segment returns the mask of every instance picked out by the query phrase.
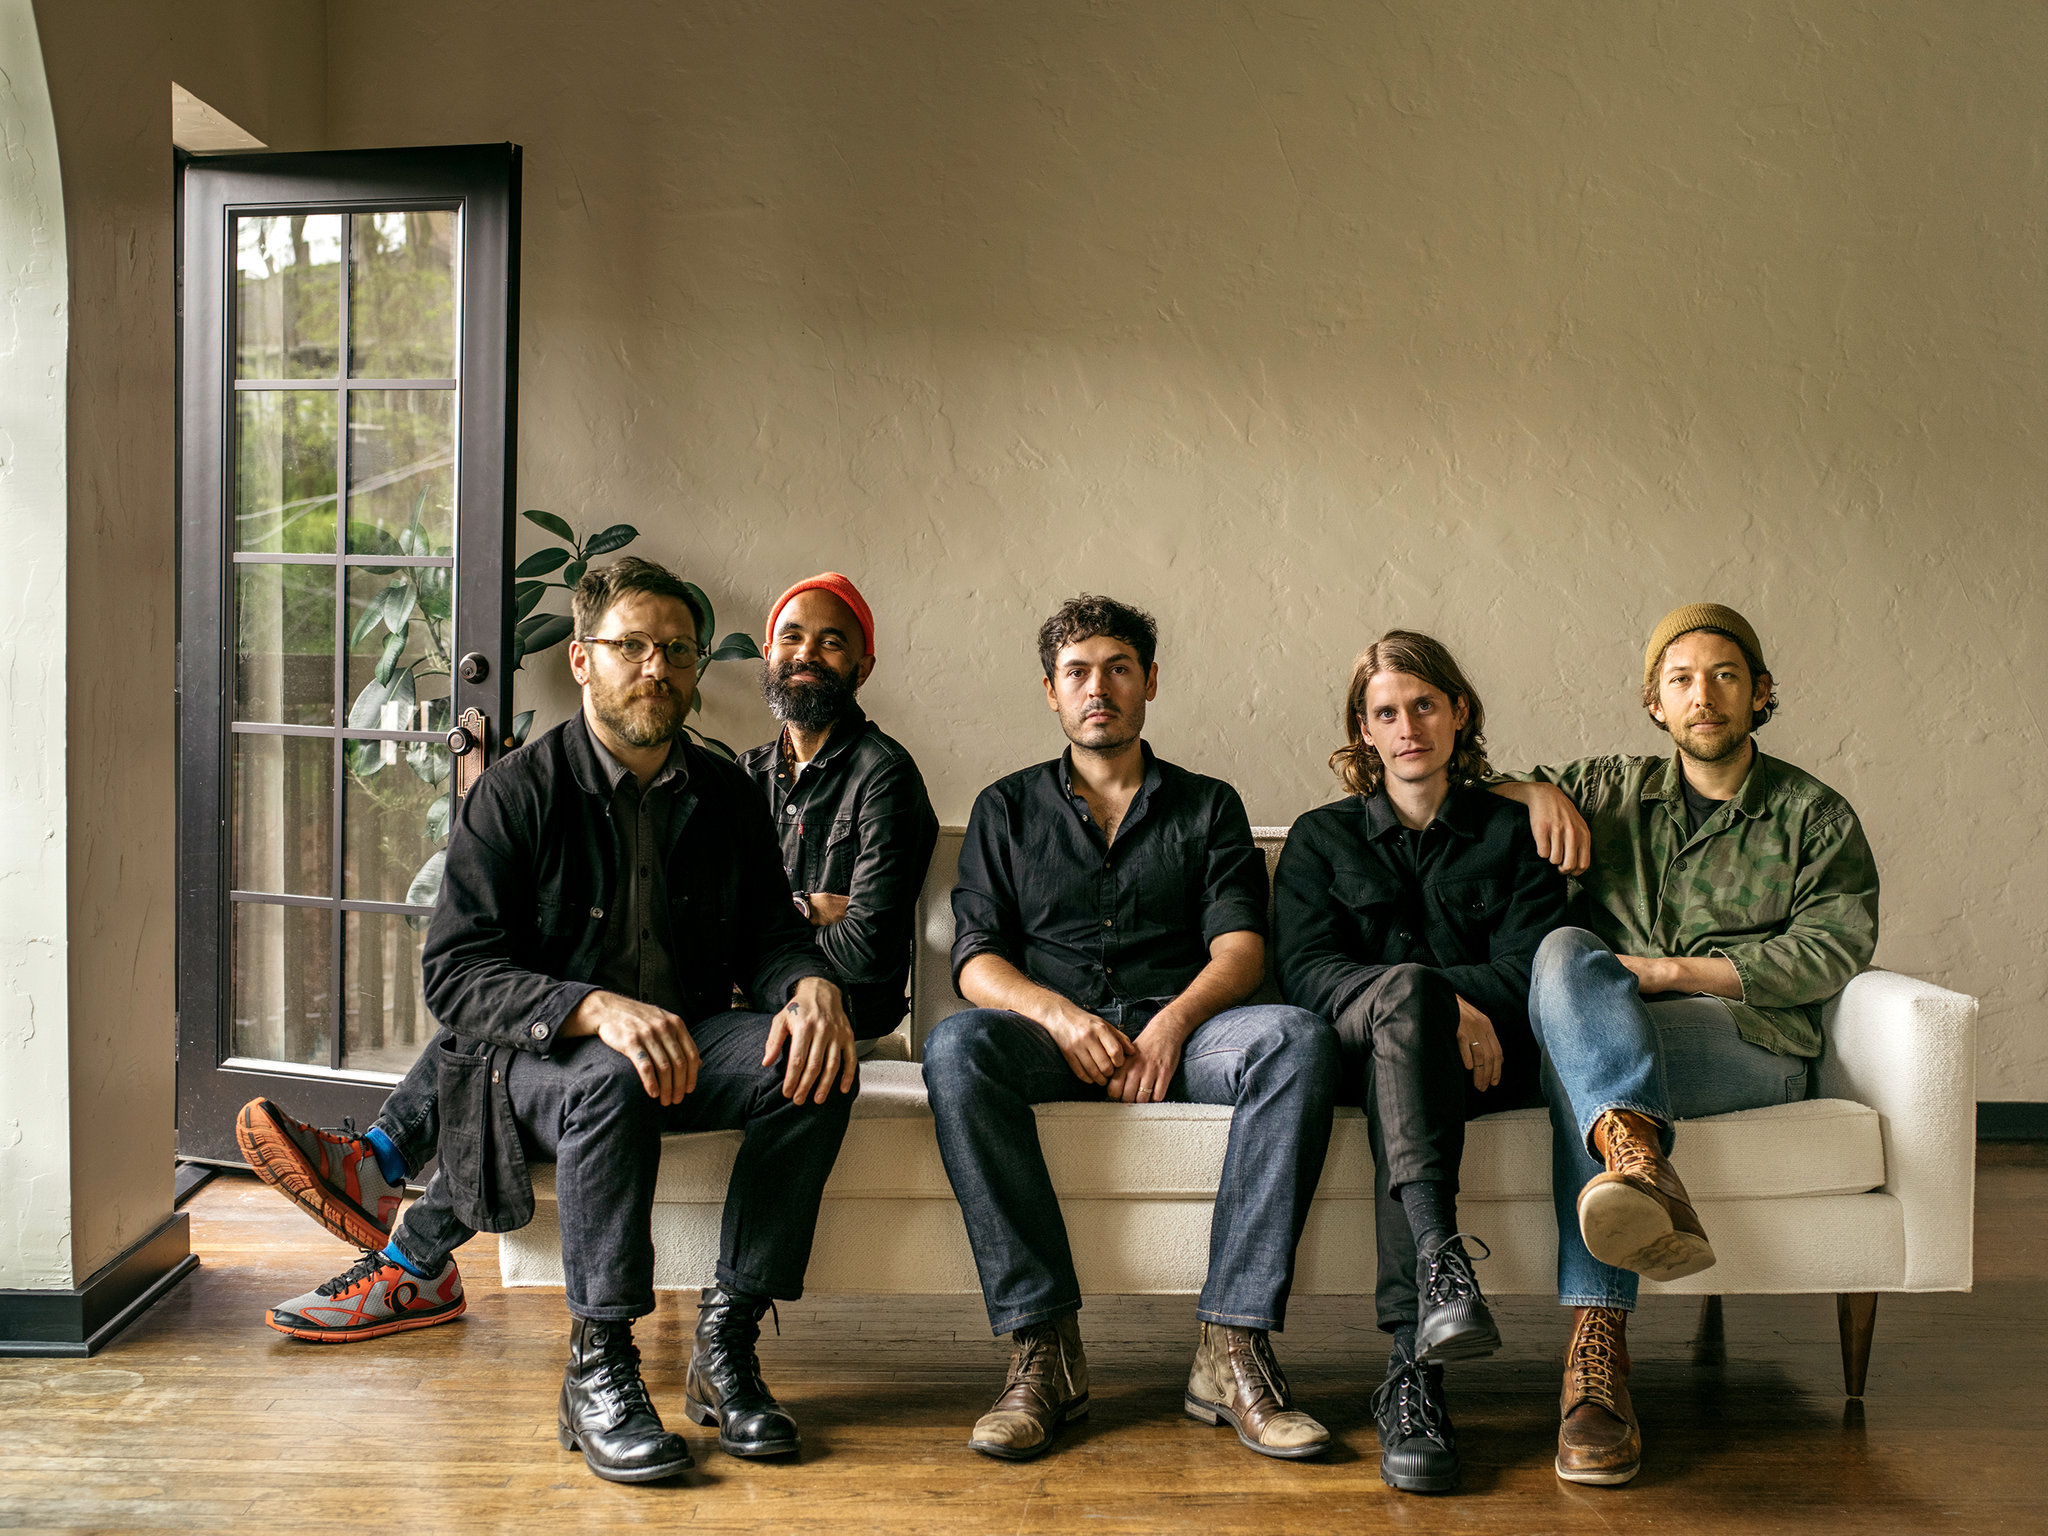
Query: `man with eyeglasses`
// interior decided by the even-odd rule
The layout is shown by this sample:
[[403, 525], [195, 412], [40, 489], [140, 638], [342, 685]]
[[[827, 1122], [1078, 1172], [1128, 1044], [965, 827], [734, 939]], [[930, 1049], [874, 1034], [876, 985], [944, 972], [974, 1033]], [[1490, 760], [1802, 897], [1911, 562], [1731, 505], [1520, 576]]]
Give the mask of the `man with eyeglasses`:
[[[791, 904], [767, 811], [745, 773], [682, 735], [700, 653], [689, 589], [663, 567], [630, 556], [578, 583], [569, 663], [583, 694], [579, 713], [489, 769], [460, 803], [423, 959], [426, 1004], [444, 1027], [363, 1137], [318, 1131], [259, 1098], [241, 1112], [237, 1138], [253, 1166], [336, 1233], [370, 1250], [345, 1273], [271, 1310], [265, 1321], [295, 1338], [341, 1343], [449, 1321], [465, 1304], [452, 1252], [478, 1230], [516, 1230], [535, 1212], [528, 1160], [554, 1161], [571, 1334], [557, 1438], [609, 1481], [654, 1481], [693, 1464], [683, 1439], [665, 1430], [642, 1382], [630, 1324], [653, 1309], [651, 1214], [663, 1132], [744, 1130], [728, 1188], [715, 1286], [704, 1290], [684, 1405], [730, 1455], [774, 1456], [799, 1450], [798, 1429], [761, 1380], [753, 1347], [771, 1300], [800, 1296], [821, 1197], [857, 1090], [855, 1043], [837, 983]], [[391, 1230], [404, 1180], [439, 1152], [428, 1190]]]
[[937, 840], [938, 826], [921, 775], [907, 750], [870, 721], [855, 698], [876, 667], [873, 612], [851, 579], [830, 570], [795, 583], [770, 607], [765, 637], [764, 698], [783, 726], [776, 738], [742, 755], [740, 762], [770, 805], [797, 909], [812, 926], [814, 942], [843, 985], [849, 1014], [863, 1056], [904, 1018], [918, 896]]

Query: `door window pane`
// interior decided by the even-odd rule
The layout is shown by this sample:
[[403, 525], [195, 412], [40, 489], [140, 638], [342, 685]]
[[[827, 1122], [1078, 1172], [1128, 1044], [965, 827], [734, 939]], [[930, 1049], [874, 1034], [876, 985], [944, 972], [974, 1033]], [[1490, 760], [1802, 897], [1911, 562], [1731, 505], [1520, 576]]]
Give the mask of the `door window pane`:
[[424, 1003], [421, 958], [426, 921], [389, 914], [348, 912], [344, 917], [346, 1000], [343, 1027], [343, 1068], [404, 1074], [437, 1028]]
[[450, 725], [451, 567], [348, 567], [348, 615], [350, 644], [347, 681], [348, 723], [359, 729], [420, 730], [446, 733]]
[[333, 890], [333, 738], [235, 733], [233, 769], [232, 888], [261, 893], [331, 897]]
[[327, 1065], [331, 1054], [332, 909], [233, 902], [230, 1052], [234, 1055], [299, 1064]]
[[342, 214], [281, 214], [243, 217], [236, 220], [236, 377], [240, 379], [336, 378], [340, 351], [340, 294]]
[[352, 740], [348, 741], [345, 820], [344, 895], [350, 899], [432, 905], [428, 885], [437, 893], [440, 865], [435, 856], [445, 842], [448, 828], [451, 754], [445, 744], [429, 741], [407, 742]]
[[235, 646], [233, 718], [240, 721], [330, 726], [334, 724], [335, 566], [329, 565], [240, 564], [235, 567]]
[[373, 379], [445, 379], [455, 377], [456, 213], [453, 209], [361, 213], [352, 217], [350, 320], [350, 376]]
[[351, 553], [446, 557], [453, 552], [454, 504], [454, 390], [436, 390], [363, 390], [350, 392], [350, 440], [349, 549]]
[[337, 391], [264, 391], [242, 391], [236, 395], [237, 429], [235, 504], [235, 550], [248, 552], [333, 554], [336, 550], [336, 439], [338, 408]]

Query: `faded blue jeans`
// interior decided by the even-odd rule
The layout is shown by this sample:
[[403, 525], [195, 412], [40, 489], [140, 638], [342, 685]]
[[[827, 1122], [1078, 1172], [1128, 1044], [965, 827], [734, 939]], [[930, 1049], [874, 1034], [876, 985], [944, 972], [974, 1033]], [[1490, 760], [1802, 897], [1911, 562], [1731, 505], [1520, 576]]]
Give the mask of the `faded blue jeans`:
[[[1191, 1033], [1169, 1091], [1172, 1101], [1235, 1106], [1211, 1227], [1208, 1273], [1196, 1316], [1213, 1324], [1280, 1330], [1293, 1277], [1295, 1252], [1328, 1149], [1338, 1062], [1338, 1037], [1320, 1017], [1286, 1005], [1255, 1005], [1224, 1010]], [[1032, 1105], [1052, 1101], [1103, 1101], [1106, 1090], [1077, 1077], [1044, 1027], [1014, 1012], [975, 1009], [952, 1015], [935, 1028], [925, 1043], [923, 1068], [942, 1158], [966, 1221], [993, 1333], [1007, 1333], [1078, 1309], [1082, 1300], [1064, 1222], [1039, 1141]], [[1152, 1010], [1135, 1004], [1132, 1018], [1104, 1017], [1129, 1035]]]
[[1673, 994], [1652, 1002], [1641, 997], [1635, 978], [1591, 932], [1563, 927], [1547, 936], [1533, 961], [1530, 1020], [1544, 1054], [1544, 1087], [1552, 1125], [1552, 1185], [1558, 1234], [1558, 1284], [1560, 1305], [1635, 1309], [1639, 1276], [1595, 1260], [1584, 1244], [1577, 1216], [1578, 1193], [1605, 1165], [1591, 1150], [1590, 1134], [1600, 1115], [1610, 1109], [1636, 1112], [1662, 1125], [1667, 1155], [1675, 1142], [1675, 1121], [1801, 1100], [1807, 1096], [1810, 1062], [1743, 1041], [1730, 1012], [1717, 997]]

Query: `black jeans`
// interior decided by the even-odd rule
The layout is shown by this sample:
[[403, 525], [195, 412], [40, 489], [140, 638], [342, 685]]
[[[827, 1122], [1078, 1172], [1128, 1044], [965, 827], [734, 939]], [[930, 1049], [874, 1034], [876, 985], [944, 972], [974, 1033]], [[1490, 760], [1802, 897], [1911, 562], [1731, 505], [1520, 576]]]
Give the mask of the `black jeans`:
[[[508, 1085], [527, 1157], [555, 1163], [567, 1303], [573, 1316], [602, 1320], [631, 1320], [654, 1309], [651, 1218], [662, 1133], [740, 1129], [746, 1132], [731, 1174], [724, 1206], [717, 1282], [728, 1288], [780, 1299], [800, 1298], [824, 1186], [845, 1133], [854, 1094], [833, 1093], [823, 1104], [796, 1103], [782, 1096], [783, 1066], [761, 1064], [772, 1016], [738, 1010], [702, 1021], [691, 1031], [702, 1058], [696, 1088], [679, 1104], [665, 1108], [647, 1094], [629, 1060], [593, 1036], [561, 1042], [550, 1057], [515, 1053]], [[473, 1232], [454, 1215], [438, 1171], [421, 1199], [409, 1207], [394, 1238], [400, 1250], [418, 1267], [433, 1273]], [[399, 1105], [417, 1122], [419, 1105]]]
[[1413, 1235], [1397, 1193], [1409, 1181], [1440, 1180], [1455, 1195], [1464, 1148], [1466, 1122], [1472, 1116], [1541, 1103], [1538, 1056], [1525, 1020], [1494, 1020], [1503, 1051], [1502, 1080], [1483, 1094], [1474, 1088], [1457, 1044], [1458, 997], [1450, 982], [1430, 966], [1404, 964], [1391, 967], [1340, 1012], [1334, 1023], [1342, 1055], [1339, 1100], [1365, 1108], [1374, 1169], [1377, 1264], [1376, 1309], [1379, 1326], [1387, 1331], [1417, 1322], [1416, 1252]]
[[[1297, 1246], [1327, 1152], [1337, 1054], [1336, 1041], [1320, 1017], [1282, 1004], [1227, 1009], [1201, 1025], [1188, 1039], [1169, 1093], [1174, 1101], [1234, 1105], [1226, 1154], [1211, 1222], [1209, 1267], [1196, 1316], [1213, 1323], [1277, 1331], [1283, 1324]], [[1106, 1090], [1076, 1077], [1047, 1030], [1019, 1014], [971, 1009], [942, 1021], [926, 1042], [923, 1068], [943, 1160], [966, 1223], [993, 1332], [1003, 1334], [1078, 1309], [1081, 1298], [1064, 1222], [1040, 1146], [1032, 1105], [1049, 1102], [1103, 1100]]]

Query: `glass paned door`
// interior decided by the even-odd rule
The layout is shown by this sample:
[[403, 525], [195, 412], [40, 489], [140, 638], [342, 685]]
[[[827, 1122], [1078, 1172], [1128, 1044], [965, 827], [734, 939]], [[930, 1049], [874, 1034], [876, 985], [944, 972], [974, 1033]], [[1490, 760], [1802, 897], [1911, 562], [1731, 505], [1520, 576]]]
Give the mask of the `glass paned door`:
[[180, 1155], [233, 1160], [232, 1113], [248, 1097], [268, 1092], [309, 1118], [368, 1117], [436, 1030], [421, 991], [420, 954], [455, 805], [455, 744], [488, 753], [507, 719], [511, 371], [518, 152], [494, 149], [221, 158], [190, 163], [185, 188], [181, 668]]

